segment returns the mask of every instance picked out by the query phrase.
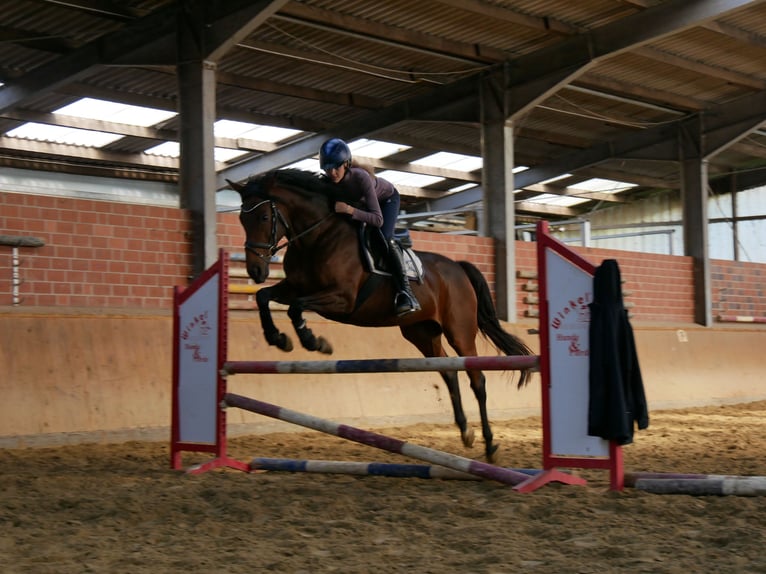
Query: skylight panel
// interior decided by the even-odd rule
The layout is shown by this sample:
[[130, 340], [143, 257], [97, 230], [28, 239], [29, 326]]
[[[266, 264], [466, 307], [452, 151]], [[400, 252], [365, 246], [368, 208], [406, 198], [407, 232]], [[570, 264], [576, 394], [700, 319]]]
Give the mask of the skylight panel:
[[175, 112], [125, 104], [91, 98], [83, 98], [77, 101], [56, 110], [52, 113], [71, 116], [145, 127], [151, 126], [171, 118], [178, 114]]
[[425, 187], [445, 179], [440, 177], [390, 170], [386, 170], [377, 175], [380, 177], [389, 181], [395, 185], [400, 185], [414, 187]]
[[348, 143], [353, 155], [374, 159], [380, 159], [408, 149], [410, 146], [374, 140], [362, 139]]
[[564, 207], [569, 207], [590, 201], [589, 199], [570, 196], [563, 196], [552, 194], [543, 194], [524, 201], [548, 205], [552, 205]]
[[623, 191], [637, 186], [637, 184], [630, 183], [607, 179], [597, 178], [594, 178], [568, 186], [568, 189], [590, 191], [594, 192], [615, 193]]
[[316, 172], [320, 172], [321, 170], [318, 158], [307, 158], [302, 160], [286, 166], [286, 168], [290, 168], [301, 169], [307, 171]]
[[171, 157], [180, 157], [180, 144], [177, 142], [165, 142], [144, 150], [144, 153], [151, 155], [155, 155]]
[[572, 174], [568, 173], [560, 175], [559, 175], [540, 182], [538, 183], [541, 185], [549, 184], [554, 182], [557, 181], [568, 178], [572, 176]]
[[248, 139], [272, 143], [276, 143], [302, 132], [299, 130], [255, 124], [230, 120], [220, 120], [215, 122], [214, 127], [214, 132], [215, 136], [241, 139]]
[[31, 122], [22, 125], [8, 132], [7, 136], [54, 143], [92, 147], [102, 147], [122, 138], [122, 135], [104, 132], [59, 126], [48, 125]]
[[469, 182], [447, 190], [451, 193], [453, 193], [465, 191], [469, 189], [472, 189], [478, 186], [478, 184], [470, 182]]
[[219, 162], [226, 162], [246, 154], [247, 152], [246, 150], [242, 150], [229, 148], [225, 148], [216, 147], [214, 150], [214, 159]]
[[482, 168], [484, 159], [479, 157], [447, 152], [438, 152], [412, 162], [412, 164], [436, 167], [461, 171], [470, 172]]
[[[152, 155], [156, 155], [176, 158], [180, 157], [180, 144], [177, 142], [165, 142], [151, 148], [147, 149], [143, 152]], [[214, 157], [215, 161], [222, 162], [228, 161], [239, 156], [247, 153], [246, 151], [227, 148], [216, 147], [214, 150]]]

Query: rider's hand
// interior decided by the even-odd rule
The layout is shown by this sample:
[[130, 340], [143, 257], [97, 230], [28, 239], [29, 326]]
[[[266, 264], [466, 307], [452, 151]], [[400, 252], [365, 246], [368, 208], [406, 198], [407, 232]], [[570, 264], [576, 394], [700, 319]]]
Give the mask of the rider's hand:
[[338, 201], [335, 204], [334, 208], [336, 213], [346, 214], [351, 215], [354, 213], [354, 208], [347, 203]]

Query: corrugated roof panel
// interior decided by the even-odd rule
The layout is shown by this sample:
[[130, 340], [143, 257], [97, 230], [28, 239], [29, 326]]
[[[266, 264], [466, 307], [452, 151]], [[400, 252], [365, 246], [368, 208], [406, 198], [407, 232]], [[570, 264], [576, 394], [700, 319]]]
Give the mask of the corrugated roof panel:
[[629, 53], [624, 53], [599, 63], [577, 80], [586, 84], [590, 78], [597, 83], [601, 77], [603, 83], [614, 86], [614, 91], [619, 91], [622, 84], [627, 91], [633, 89], [637, 97], [650, 101], [661, 102], [666, 94], [670, 96], [668, 106], [681, 108], [685, 107], [690, 110], [701, 109], [707, 104], [725, 101], [742, 91], [721, 79], [702, 75], [698, 72], [660, 61], [646, 56]]
[[707, 66], [717, 67], [724, 71], [735, 71], [742, 74], [755, 76], [766, 80], [766, 44], [761, 46], [744, 43], [736, 38], [722, 34], [710, 29], [700, 27], [656, 42], [650, 45], [657, 49], [694, 62], [703, 63]]

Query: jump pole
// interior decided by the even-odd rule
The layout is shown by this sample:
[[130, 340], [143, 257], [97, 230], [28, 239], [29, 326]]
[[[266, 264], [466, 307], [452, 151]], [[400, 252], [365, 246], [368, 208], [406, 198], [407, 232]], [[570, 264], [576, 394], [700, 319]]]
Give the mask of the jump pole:
[[298, 361], [228, 361], [223, 364], [222, 372], [226, 375], [233, 374], [306, 374], [408, 372], [468, 370], [512, 370], [537, 369], [539, 365], [539, 356], [488, 356], [481, 357], [402, 358], [394, 359]]
[[[250, 462], [250, 466], [253, 471], [278, 471], [296, 473], [349, 474], [353, 475], [422, 478], [450, 479], [461, 480], [482, 480], [479, 476], [436, 465], [431, 465], [411, 463], [391, 463], [323, 460], [256, 457]], [[540, 469], [512, 469], [531, 476], [541, 473]]]
[[531, 478], [527, 474], [421, 446], [373, 432], [330, 421], [254, 399], [231, 393], [227, 393], [224, 397], [225, 404], [253, 412], [356, 442], [463, 472], [514, 486], [521, 486]]
[[635, 472], [625, 474], [625, 486], [656, 494], [718, 495], [761, 496], [766, 494], [766, 477], [760, 476], [749, 476], [701, 474], [666, 473], [648, 472]]

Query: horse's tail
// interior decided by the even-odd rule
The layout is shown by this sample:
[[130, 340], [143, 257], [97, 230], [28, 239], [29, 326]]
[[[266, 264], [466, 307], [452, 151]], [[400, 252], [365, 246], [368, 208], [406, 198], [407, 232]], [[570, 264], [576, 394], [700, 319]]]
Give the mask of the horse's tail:
[[[496, 310], [487, 281], [479, 269], [471, 263], [459, 260], [459, 264], [465, 272], [473, 287], [477, 297], [477, 318], [479, 330], [501, 351], [507, 355], [533, 355], [532, 350], [518, 337], [504, 330], [498, 319]], [[528, 381], [528, 371], [522, 370], [518, 387], [522, 387]]]

